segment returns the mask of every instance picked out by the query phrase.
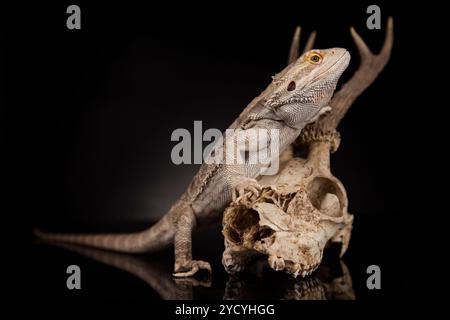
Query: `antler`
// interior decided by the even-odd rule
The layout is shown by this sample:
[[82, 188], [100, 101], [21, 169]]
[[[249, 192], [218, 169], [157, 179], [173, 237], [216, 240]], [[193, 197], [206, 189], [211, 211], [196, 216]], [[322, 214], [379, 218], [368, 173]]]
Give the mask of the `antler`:
[[[288, 65], [295, 61], [299, 56], [300, 38], [301, 31], [301, 27], [297, 26], [294, 33], [291, 44], [289, 52], [288, 61]], [[303, 53], [308, 51], [311, 50], [315, 41], [316, 36], [316, 32], [314, 30], [309, 36], [306, 44], [304, 48]]]
[[335, 93], [330, 103], [332, 110], [329, 114], [318, 122], [316, 125], [327, 131], [336, 129], [337, 126], [346, 113], [349, 108], [359, 95], [370, 86], [389, 61], [393, 44], [393, 17], [388, 17], [386, 32], [384, 43], [382, 49], [378, 55], [373, 54], [353, 27], [350, 29], [352, 37], [358, 50], [360, 57], [360, 64], [358, 69], [354, 74], [351, 79], [344, 84], [339, 91]]
[[373, 54], [362, 39], [354, 29], [353, 27], [350, 29], [352, 37], [358, 50], [360, 57], [360, 65], [350, 80], [343, 85], [340, 90], [336, 92], [330, 102], [332, 109], [328, 114], [314, 123], [307, 126], [302, 132], [298, 141], [301, 145], [309, 141], [322, 138], [331, 138], [336, 142], [332, 148], [332, 151], [336, 150], [338, 142], [333, 139], [338, 137], [335, 131], [339, 123], [346, 113], [349, 108], [360, 94], [372, 84], [389, 60], [393, 44], [393, 18], [389, 17], [387, 23], [386, 33], [383, 46], [379, 54]]

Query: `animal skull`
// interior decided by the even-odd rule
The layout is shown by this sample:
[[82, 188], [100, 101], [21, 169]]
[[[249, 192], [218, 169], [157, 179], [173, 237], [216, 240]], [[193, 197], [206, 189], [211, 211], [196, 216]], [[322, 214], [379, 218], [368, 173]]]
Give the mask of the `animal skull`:
[[231, 273], [242, 270], [255, 255], [266, 255], [270, 267], [276, 270], [282, 270], [296, 277], [300, 274], [304, 277], [312, 273], [321, 263], [324, 248], [330, 241], [342, 243], [341, 256], [345, 253], [350, 239], [353, 217], [347, 211], [348, 203], [345, 189], [339, 180], [330, 173], [329, 166], [330, 141], [324, 140], [309, 144], [309, 154], [307, 159], [295, 157], [287, 161], [278, 175], [272, 176], [264, 176], [259, 182], [263, 187], [261, 193], [256, 197], [250, 193], [239, 198], [225, 210], [223, 221], [223, 232], [226, 250], [224, 252], [222, 261], [227, 271]]

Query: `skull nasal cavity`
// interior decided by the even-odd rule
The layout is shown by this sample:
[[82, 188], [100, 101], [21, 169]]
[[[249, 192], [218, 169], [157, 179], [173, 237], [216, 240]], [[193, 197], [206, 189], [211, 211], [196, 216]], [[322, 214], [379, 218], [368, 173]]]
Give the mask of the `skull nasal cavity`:
[[342, 215], [343, 196], [342, 193], [338, 187], [335, 182], [327, 178], [321, 177], [317, 177], [309, 184], [307, 194], [309, 200], [314, 207], [322, 213], [331, 216], [337, 217]]

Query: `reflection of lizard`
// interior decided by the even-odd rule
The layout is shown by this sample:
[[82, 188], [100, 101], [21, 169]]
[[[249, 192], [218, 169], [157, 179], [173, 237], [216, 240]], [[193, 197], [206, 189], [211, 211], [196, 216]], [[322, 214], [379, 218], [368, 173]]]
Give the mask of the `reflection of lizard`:
[[[47, 240], [74, 243], [115, 251], [137, 253], [154, 251], [173, 243], [175, 247], [175, 277], [191, 276], [201, 269], [212, 270], [208, 262], [192, 259], [191, 234], [197, 223], [214, 218], [220, 218], [225, 207], [236, 197], [248, 192], [257, 194], [260, 188], [256, 180], [262, 169], [262, 165], [251, 164], [247, 162], [243, 164], [203, 164], [186, 191], [161, 220], [149, 229], [131, 234], [57, 234], [35, 231], [38, 236]], [[348, 65], [351, 56], [345, 49], [335, 48], [323, 50], [312, 50], [305, 53], [274, 77], [274, 80], [260, 96], [253, 100], [230, 127], [235, 130], [234, 137], [238, 138], [249, 129], [279, 129], [279, 139], [278, 144], [280, 153], [287, 149], [307, 124], [312, 122], [329, 109], [327, 105], [333, 93], [339, 78]], [[278, 154], [270, 156], [278, 157]]]
[[172, 278], [165, 265], [157, 261], [150, 261], [142, 257], [113, 252], [66, 243], [55, 243], [59, 247], [79, 254], [105, 264], [127, 272], [146, 282], [149, 286], [159, 294], [162, 299], [177, 300], [188, 300], [193, 298], [193, 287], [198, 286], [204, 286], [209, 287], [211, 284], [210, 278], [203, 281], [192, 278]]

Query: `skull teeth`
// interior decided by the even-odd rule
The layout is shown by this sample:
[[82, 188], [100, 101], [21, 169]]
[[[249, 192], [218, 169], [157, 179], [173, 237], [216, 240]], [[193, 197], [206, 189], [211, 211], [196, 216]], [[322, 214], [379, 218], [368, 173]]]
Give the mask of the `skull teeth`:
[[311, 275], [317, 268], [318, 266], [318, 264], [317, 264], [307, 268], [301, 270], [301, 268], [295, 269], [297, 270], [292, 273], [294, 277], [296, 277], [300, 274], [304, 279], [307, 276]]

